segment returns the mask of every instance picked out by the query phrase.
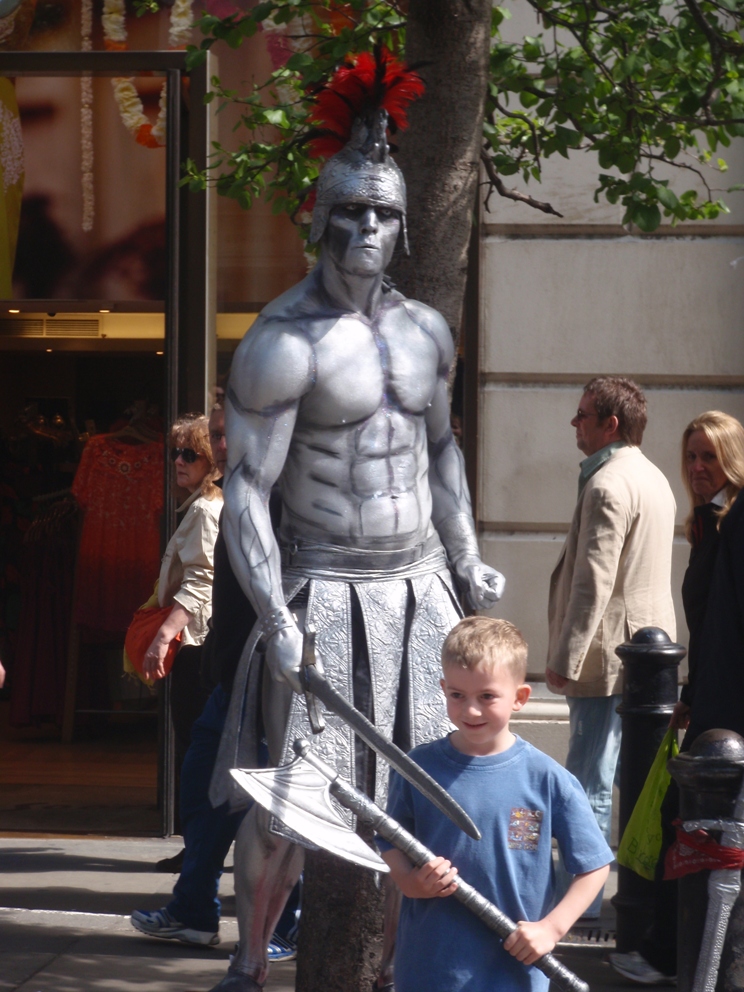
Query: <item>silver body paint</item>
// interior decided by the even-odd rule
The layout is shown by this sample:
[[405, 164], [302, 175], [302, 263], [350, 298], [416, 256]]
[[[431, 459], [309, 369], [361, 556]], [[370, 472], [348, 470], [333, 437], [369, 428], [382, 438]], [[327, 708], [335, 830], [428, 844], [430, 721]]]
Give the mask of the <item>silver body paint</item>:
[[[386, 734], [392, 735], [402, 656], [407, 650], [413, 742], [443, 735], [448, 726], [438, 682], [440, 644], [459, 616], [446, 563], [473, 607], [488, 608], [502, 595], [504, 578], [480, 560], [461, 453], [451, 432], [447, 379], [454, 356], [452, 337], [444, 318], [428, 306], [405, 298], [382, 282], [402, 226], [397, 200], [387, 208], [377, 195], [366, 200], [363, 184], [354, 194], [339, 184], [346, 202], [328, 203], [318, 265], [304, 280], [267, 306], [235, 352], [226, 401], [227, 463], [224, 524], [232, 568], [260, 619], [240, 664], [211, 793], [213, 803], [229, 796], [229, 768], [246, 765], [244, 740], [250, 736], [248, 696], [260, 697], [272, 765], [290, 760], [289, 744], [300, 732], [309, 732], [303, 699], [298, 675], [302, 654], [302, 633], [290, 618], [277, 630], [277, 613], [305, 583], [309, 583], [308, 619], [318, 629], [318, 649], [328, 680], [351, 700], [353, 666], [349, 601], [352, 588], [363, 612], [376, 721]], [[235, 877], [241, 941], [227, 977], [212, 992], [252, 990], [266, 979], [266, 944], [302, 865], [302, 850], [271, 831], [267, 812], [254, 807], [244, 819], [236, 842]], [[325, 757], [353, 779], [353, 733], [331, 720], [318, 742]], [[284, 501], [280, 536], [287, 568], [271, 526], [267, 500], [277, 481]], [[256, 677], [253, 655], [267, 613], [272, 617], [262, 685]], [[375, 792], [384, 793], [383, 776], [379, 767]], [[406, 619], [409, 596], [414, 619]]]

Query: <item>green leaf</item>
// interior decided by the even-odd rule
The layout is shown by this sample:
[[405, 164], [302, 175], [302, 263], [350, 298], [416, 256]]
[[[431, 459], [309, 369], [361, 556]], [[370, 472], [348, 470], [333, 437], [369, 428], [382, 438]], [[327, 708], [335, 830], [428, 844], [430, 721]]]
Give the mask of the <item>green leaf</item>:
[[612, 149], [606, 145], [600, 146], [598, 158], [600, 167], [604, 169], [611, 168], [615, 163], [615, 157]]
[[650, 233], [656, 230], [661, 223], [661, 214], [658, 206], [642, 203], [635, 206], [632, 213], [632, 220], [640, 230], [646, 233]]
[[681, 150], [681, 142], [676, 136], [672, 136], [667, 138], [663, 146], [665, 155], [671, 159], [675, 159]]
[[311, 55], [305, 52], [301, 52], [292, 55], [287, 62], [285, 68], [291, 72], [300, 72], [309, 66], [313, 64], [314, 60]]
[[542, 47], [541, 40], [537, 38], [529, 36], [525, 36], [523, 40], [523, 53], [525, 58], [529, 61], [534, 61], [539, 59], [542, 53]]
[[636, 167], [637, 159], [634, 154], [627, 153], [623, 153], [617, 157], [616, 163], [617, 167], [621, 173], [626, 174], [632, 173]]
[[287, 128], [289, 123], [285, 112], [283, 109], [275, 108], [267, 108], [264, 112], [264, 116], [267, 123], [283, 128]]
[[262, 2], [255, 6], [251, 12], [251, 17], [256, 23], [263, 21], [271, 14], [274, 9], [275, 5], [273, 2]]
[[199, 49], [191, 48], [187, 49], [186, 60], [186, 66], [187, 70], [191, 70], [200, 66], [206, 62], [208, 45], [203, 49]]
[[657, 197], [660, 203], [666, 208], [671, 211], [676, 210], [679, 205], [679, 200], [672, 190], [665, 186], [659, 186], [657, 189]]

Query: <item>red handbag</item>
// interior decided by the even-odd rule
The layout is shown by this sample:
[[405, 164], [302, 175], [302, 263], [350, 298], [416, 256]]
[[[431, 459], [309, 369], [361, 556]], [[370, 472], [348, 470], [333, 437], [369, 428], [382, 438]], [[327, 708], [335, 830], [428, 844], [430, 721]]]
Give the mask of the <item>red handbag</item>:
[[[144, 679], [148, 678], [144, 673], [144, 660], [145, 654], [152, 643], [160, 627], [172, 610], [172, 606], [158, 607], [143, 607], [136, 611], [126, 633], [124, 648], [126, 654], [133, 668]], [[173, 665], [182, 635], [180, 631], [170, 643], [164, 662], [165, 674], [169, 673]]]

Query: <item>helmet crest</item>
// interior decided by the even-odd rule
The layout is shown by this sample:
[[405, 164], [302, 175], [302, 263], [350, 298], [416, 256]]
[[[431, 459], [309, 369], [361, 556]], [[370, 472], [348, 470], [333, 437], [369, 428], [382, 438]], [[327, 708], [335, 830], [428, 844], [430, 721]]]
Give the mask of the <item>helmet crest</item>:
[[316, 196], [309, 242], [314, 243], [322, 239], [333, 206], [345, 203], [361, 202], [388, 207], [400, 211], [405, 252], [408, 253], [406, 222], [406, 190], [402, 173], [391, 157], [387, 135], [407, 126], [406, 110], [410, 102], [423, 93], [424, 85], [419, 75], [395, 60], [385, 48], [377, 47], [374, 54], [363, 53], [337, 70], [328, 86], [321, 90], [311, 118], [316, 127], [310, 142], [310, 153], [316, 157], [330, 157], [317, 180]]

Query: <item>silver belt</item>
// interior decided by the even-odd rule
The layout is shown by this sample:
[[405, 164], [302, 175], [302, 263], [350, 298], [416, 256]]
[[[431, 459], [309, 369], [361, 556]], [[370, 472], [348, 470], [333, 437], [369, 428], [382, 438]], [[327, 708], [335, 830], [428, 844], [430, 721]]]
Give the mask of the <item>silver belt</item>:
[[435, 533], [421, 543], [403, 549], [375, 550], [295, 542], [280, 544], [282, 567], [286, 569], [315, 572], [322, 571], [345, 573], [357, 571], [361, 574], [389, 572], [407, 568], [439, 552], [443, 566], [447, 565], [439, 536]]

